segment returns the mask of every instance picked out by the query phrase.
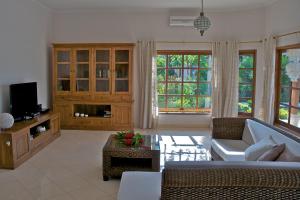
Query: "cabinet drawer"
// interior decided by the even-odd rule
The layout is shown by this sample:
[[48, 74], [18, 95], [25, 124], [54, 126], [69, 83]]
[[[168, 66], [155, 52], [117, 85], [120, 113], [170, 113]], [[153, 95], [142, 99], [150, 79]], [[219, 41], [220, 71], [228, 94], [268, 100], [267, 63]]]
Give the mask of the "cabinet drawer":
[[31, 141], [31, 145], [33, 150], [38, 148], [48, 141], [50, 139], [51, 135], [51, 130], [47, 130], [49, 131], [46, 131], [42, 133]]

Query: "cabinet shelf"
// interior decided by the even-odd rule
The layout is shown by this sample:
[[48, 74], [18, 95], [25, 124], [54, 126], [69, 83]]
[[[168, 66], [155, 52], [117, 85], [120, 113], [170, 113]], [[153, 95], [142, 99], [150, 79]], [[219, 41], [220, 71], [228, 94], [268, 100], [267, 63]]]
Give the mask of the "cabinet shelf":
[[114, 62], [117, 64], [129, 64], [129, 62]]
[[116, 80], [130, 80], [127, 78], [116, 78]]
[[109, 80], [109, 78], [96, 78], [96, 80]]
[[75, 113], [86, 115], [88, 115], [88, 117], [77, 117], [75, 118], [81, 119], [96, 118], [100, 118], [111, 117], [111, 105], [99, 104], [100, 105], [86, 104], [74, 104], [74, 109], [73, 107], [74, 113], [75, 116], [77, 114]]
[[70, 78], [57, 78], [57, 80], [70, 80]]
[[58, 64], [72, 64], [69, 62], [55, 62]]
[[101, 119], [110, 119], [111, 117], [112, 116], [104, 117], [98, 117], [94, 116], [90, 116], [88, 117], [73, 117], [73, 119], [80, 120], [84, 120], [82, 121], [87, 120], [89, 120], [94, 119], [92, 120]]
[[102, 64], [107, 65], [111, 63], [109, 62], [94, 62], [97, 64]]
[[89, 64], [89, 62], [74, 62], [77, 64]]

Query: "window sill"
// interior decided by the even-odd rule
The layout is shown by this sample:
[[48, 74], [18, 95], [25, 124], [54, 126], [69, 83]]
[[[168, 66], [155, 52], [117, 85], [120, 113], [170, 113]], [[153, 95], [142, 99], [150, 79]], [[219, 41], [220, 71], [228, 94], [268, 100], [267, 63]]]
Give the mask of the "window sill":
[[284, 131], [289, 133], [294, 136], [300, 138], [300, 133], [297, 131], [293, 129], [291, 129], [276, 122], [275, 122], [274, 126]]
[[190, 112], [159, 112], [159, 115], [200, 115], [207, 116], [211, 116], [211, 113], [204, 113]]

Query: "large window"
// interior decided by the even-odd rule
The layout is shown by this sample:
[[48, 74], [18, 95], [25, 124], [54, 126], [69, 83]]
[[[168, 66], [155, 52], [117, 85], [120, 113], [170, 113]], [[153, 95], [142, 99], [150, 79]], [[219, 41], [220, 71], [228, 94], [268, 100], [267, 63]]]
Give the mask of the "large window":
[[[295, 72], [300, 70], [300, 64], [299, 66], [300, 58], [300, 45], [296, 45], [294, 46], [286, 47], [278, 49], [277, 54], [277, 91], [276, 106], [277, 104], [276, 111], [276, 117], [275, 121], [280, 124], [294, 130], [299, 131], [300, 129], [300, 104], [299, 100], [300, 98], [300, 79], [299, 75]], [[294, 67], [296, 70], [292, 70]]]
[[211, 79], [212, 75], [211, 64], [211, 52], [207, 51], [158, 51], [157, 62], [158, 95], [159, 111], [162, 112], [182, 112], [211, 113]]
[[256, 66], [256, 51], [254, 50], [249, 50], [245, 51], [240, 51], [239, 56], [240, 61], [239, 70], [239, 99], [238, 108], [239, 116], [253, 116], [254, 110], [255, 94]]

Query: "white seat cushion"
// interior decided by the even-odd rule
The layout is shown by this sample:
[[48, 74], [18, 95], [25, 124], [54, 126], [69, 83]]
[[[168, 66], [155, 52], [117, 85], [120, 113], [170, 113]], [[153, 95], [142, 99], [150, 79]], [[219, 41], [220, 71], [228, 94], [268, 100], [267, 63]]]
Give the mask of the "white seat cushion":
[[122, 175], [121, 181], [118, 194], [118, 200], [158, 200], [160, 199], [161, 189], [161, 176], [162, 176], [160, 172], [124, 172]]
[[245, 141], [241, 140], [237, 140], [219, 139], [213, 139], [212, 142], [212, 147], [221, 158], [223, 158], [224, 161], [244, 161], [245, 159], [245, 151], [249, 146]]

